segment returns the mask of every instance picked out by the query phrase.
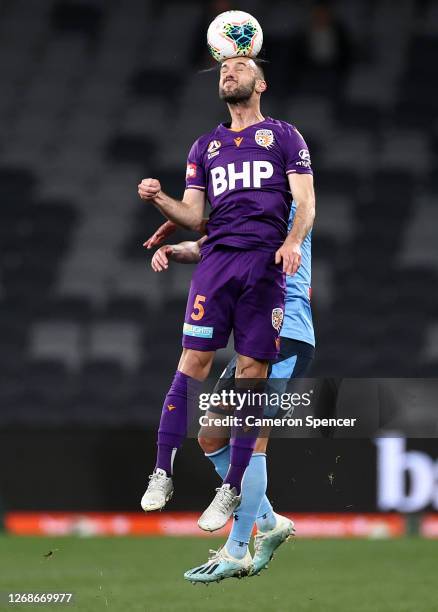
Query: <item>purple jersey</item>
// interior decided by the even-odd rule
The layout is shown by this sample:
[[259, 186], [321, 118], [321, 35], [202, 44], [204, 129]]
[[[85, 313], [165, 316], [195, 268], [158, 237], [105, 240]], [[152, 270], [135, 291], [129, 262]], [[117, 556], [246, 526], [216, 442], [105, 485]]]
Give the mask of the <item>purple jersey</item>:
[[192, 146], [187, 161], [186, 188], [205, 189], [212, 208], [207, 226], [208, 239], [201, 248], [204, 254], [214, 246], [220, 244], [245, 249], [253, 249], [272, 252], [278, 249], [286, 238], [290, 209], [292, 200], [287, 175], [293, 173], [312, 174], [309, 151], [304, 139], [295, 127], [285, 122], [268, 117], [263, 121], [238, 131], [231, 130], [222, 123], [211, 132], [200, 137]]

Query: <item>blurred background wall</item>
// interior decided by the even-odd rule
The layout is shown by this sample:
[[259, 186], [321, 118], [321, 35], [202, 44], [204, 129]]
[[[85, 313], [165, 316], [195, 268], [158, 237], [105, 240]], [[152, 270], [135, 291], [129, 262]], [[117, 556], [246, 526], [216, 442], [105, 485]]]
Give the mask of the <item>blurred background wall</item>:
[[[438, 85], [434, 73], [438, 58], [438, 4], [432, 0], [340, 0], [320, 6], [306, 1], [240, 1], [237, 8], [225, 1], [203, 2], [116, 0], [0, 0], [0, 436], [2, 440], [0, 495], [6, 508], [28, 505], [17, 483], [55, 481], [66, 493], [70, 476], [78, 489], [77, 506], [92, 504], [85, 491], [81, 503], [78, 466], [96, 476], [92, 486], [115, 496], [114, 507], [135, 508], [155, 451], [152, 432], [158, 421], [162, 398], [175, 369], [191, 266], [173, 266], [163, 275], [153, 273], [141, 244], [163, 220], [156, 210], [137, 199], [137, 184], [142, 177], [157, 176], [168, 193], [179, 198], [183, 193], [186, 154], [193, 140], [229, 116], [217, 96], [217, 72], [202, 72], [212, 65], [204, 45], [207, 25], [216, 14], [232, 7], [251, 11], [263, 25], [268, 90], [263, 99], [263, 113], [295, 124], [309, 143], [315, 174], [318, 218], [314, 230], [313, 305], [318, 345], [314, 376], [435, 376], [438, 369], [438, 161]], [[67, 500], [52, 487], [34, 500], [37, 506], [65, 506]], [[133, 478], [129, 490], [113, 481], [114, 465], [124, 466], [115, 479]], [[188, 458], [203, 459], [193, 440], [188, 441]], [[231, 347], [218, 355], [217, 372], [231, 354]], [[108, 506], [108, 495], [96, 495], [94, 506]], [[287, 452], [284, 440], [274, 443], [272, 453]], [[102, 439], [105, 450], [89, 440]]]

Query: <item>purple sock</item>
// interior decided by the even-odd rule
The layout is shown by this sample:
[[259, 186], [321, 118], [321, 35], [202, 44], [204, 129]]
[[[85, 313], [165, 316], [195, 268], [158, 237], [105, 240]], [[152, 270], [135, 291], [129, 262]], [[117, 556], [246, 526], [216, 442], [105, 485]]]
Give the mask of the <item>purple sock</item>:
[[222, 484], [229, 484], [231, 488], [235, 487], [238, 494], [240, 494], [241, 488], [241, 484], [245, 471], [249, 464], [255, 445], [257, 439], [257, 435], [254, 437], [232, 438], [230, 442], [230, 464], [226, 475]]
[[187, 416], [188, 412], [187, 407], [188, 402], [193, 396], [193, 390], [197, 389], [198, 381], [177, 370], [170, 388], [164, 401], [160, 422], [157, 445], [158, 447], [156, 464], [155, 469], [159, 468], [165, 470], [169, 477], [173, 472], [173, 461], [177, 450], [182, 444], [186, 436], [187, 430]]
[[[244, 420], [249, 416], [256, 418], [261, 418], [263, 414], [263, 405], [253, 401], [248, 402], [249, 398], [253, 397], [251, 390], [260, 390], [258, 386], [249, 390], [247, 397], [247, 402], [244, 403], [241, 410], [235, 411], [234, 416], [241, 419], [241, 424], [232, 427], [230, 445], [230, 463], [229, 468], [222, 484], [229, 484], [232, 489], [234, 486], [240, 495], [242, 479], [251, 459], [259, 433], [259, 427], [253, 425], [249, 427]], [[241, 385], [238, 391], [245, 392]]]

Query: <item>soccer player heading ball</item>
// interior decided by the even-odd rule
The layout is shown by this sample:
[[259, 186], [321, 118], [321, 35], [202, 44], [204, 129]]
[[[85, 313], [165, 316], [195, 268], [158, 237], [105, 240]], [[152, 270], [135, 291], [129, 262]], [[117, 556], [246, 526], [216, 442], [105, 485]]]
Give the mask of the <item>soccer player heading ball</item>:
[[[312, 173], [307, 145], [296, 128], [288, 123], [262, 116], [259, 100], [268, 87], [259, 61], [244, 55], [224, 60], [220, 65], [219, 96], [227, 105], [232, 121], [220, 125], [196, 140], [188, 154], [185, 192], [182, 201], [174, 200], [163, 192], [159, 180], [152, 178], [142, 180], [138, 187], [140, 197], [156, 206], [171, 222], [199, 231], [203, 231], [203, 216], [207, 195], [211, 206], [211, 214], [205, 228], [207, 236], [201, 247], [201, 259], [192, 278], [183, 331], [183, 350], [174, 379], [164, 402], [158, 435], [158, 448], [156, 465], [141, 503], [145, 511], [162, 509], [173, 494], [172, 467], [175, 454], [185, 438], [187, 426], [187, 403], [197, 387], [208, 375], [217, 349], [225, 347], [232, 330], [237, 354], [236, 379], [266, 379], [269, 362], [276, 359], [279, 349], [279, 338], [284, 310], [285, 274], [295, 275], [301, 263], [301, 244], [312, 227], [315, 209]], [[232, 432], [229, 468], [215, 497], [198, 522], [201, 529], [212, 531], [223, 527], [240, 503], [241, 482], [252, 455], [258, 432], [243, 433], [238, 428]], [[288, 221], [293, 193], [296, 209], [292, 227], [288, 234]]]

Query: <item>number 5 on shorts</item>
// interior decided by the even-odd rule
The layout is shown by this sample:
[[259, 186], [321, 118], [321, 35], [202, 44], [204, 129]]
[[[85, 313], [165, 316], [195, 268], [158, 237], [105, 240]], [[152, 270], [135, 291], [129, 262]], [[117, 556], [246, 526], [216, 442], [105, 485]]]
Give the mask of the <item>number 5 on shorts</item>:
[[194, 301], [193, 311], [190, 316], [193, 320], [198, 321], [202, 319], [205, 313], [205, 310], [203, 304], [206, 300], [206, 296], [201, 295], [197, 294]]

